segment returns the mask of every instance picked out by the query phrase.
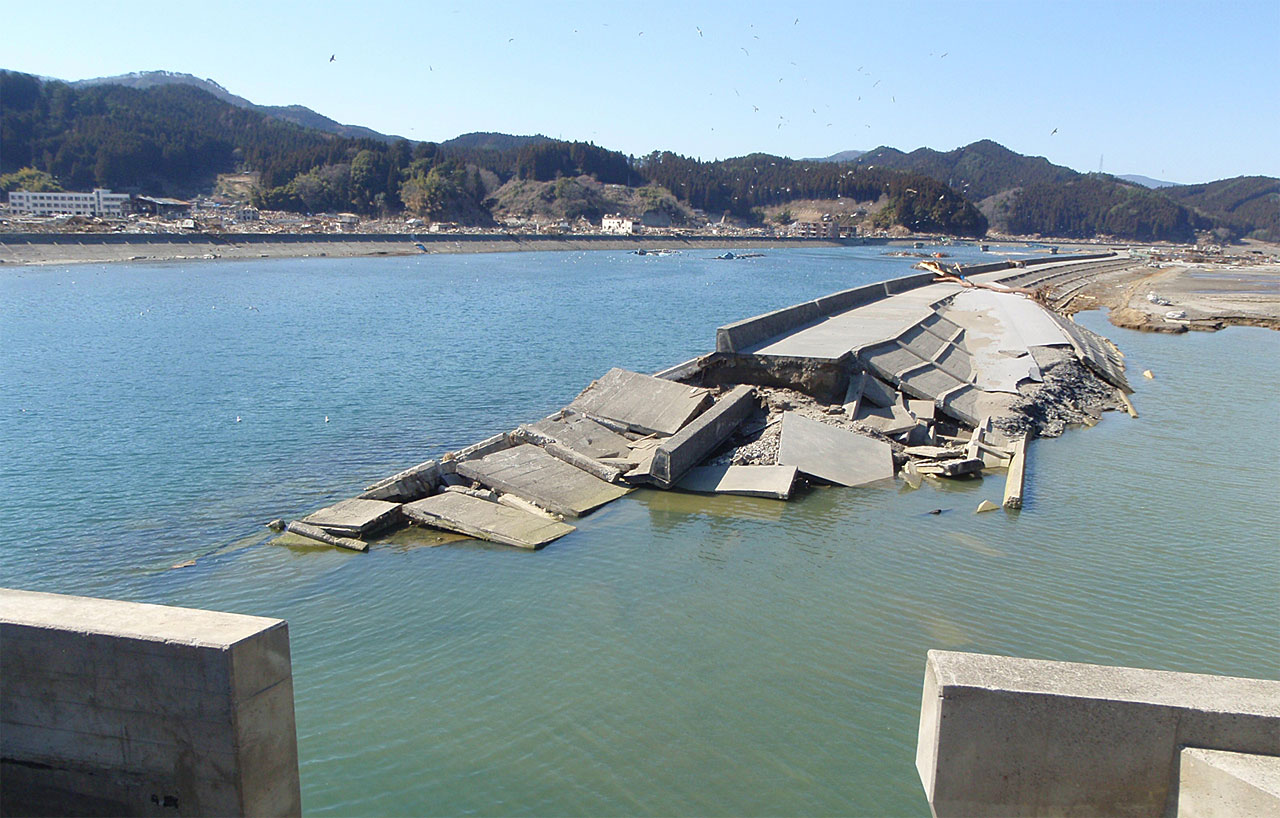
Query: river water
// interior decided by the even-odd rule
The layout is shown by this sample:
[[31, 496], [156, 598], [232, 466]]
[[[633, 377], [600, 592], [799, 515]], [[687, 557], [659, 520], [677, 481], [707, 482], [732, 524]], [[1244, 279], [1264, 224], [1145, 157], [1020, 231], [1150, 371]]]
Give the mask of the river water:
[[[26, 267], [0, 269], [0, 575], [5, 586], [277, 616], [290, 621], [304, 811], [312, 815], [928, 815], [912, 762], [926, 650], [937, 648], [1269, 678], [1280, 676], [1279, 333], [1247, 328], [1171, 337], [1113, 329], [1097, 312], [1079, 317], [1125, 350], [1141, 419], [1109, 414], [1100, 425], [1031, 445], [1025, 509], [974, 515], [980, 499], [1000, 500], [1003, 479], [894, 488], [813, 490], [790, 502], [639, 491], [579, 521], [579, 530], [536, 554], [469, 541], [431, 547], [433, 536], [398, 536], [364, 554], [271, 543], [262, 521], [299, 516], [416, 462], [550, 413], [611, 365], [650, 372], [712, 349], [715, 326], [832, 291], [907, 273], [911, 260], [884, 258], [879, 247], [774, 251], [749, 261], [710, 261], [711, 252], [656, 258], [608, 252]], [[948, 248], [960, 260], [978, 259], [976, 250]]]

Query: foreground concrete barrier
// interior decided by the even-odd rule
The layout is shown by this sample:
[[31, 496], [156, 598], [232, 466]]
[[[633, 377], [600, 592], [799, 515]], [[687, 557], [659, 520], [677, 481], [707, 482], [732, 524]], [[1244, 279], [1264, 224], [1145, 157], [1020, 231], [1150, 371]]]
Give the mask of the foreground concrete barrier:
[[290, 816], [301, 812], [288, 629], [283, 620], [0, 588], [0, 815]]
[[928, 652], [917, 751], [917, 769], [935, 816], [1163, 816], [1176, 814], [1182, 749], [1192, 747], [1268, 756], [1280, 756], [1280, 682], [937, 651]]

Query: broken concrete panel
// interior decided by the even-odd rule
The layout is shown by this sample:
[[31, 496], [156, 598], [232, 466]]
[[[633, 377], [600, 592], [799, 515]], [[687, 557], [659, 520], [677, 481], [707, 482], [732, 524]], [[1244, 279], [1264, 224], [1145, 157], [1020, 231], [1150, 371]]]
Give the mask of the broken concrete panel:
[[528, 441], [540, 444], [550, 440], [595, 459], [623, 456], [627, 451], [630, 441], [617, 432], [590, 418], [570, 413], [563, 418], [554, 420], [549, 418], [527, 426], [522, 426], [519, 431], [531, 430], [545, 439]]
[[678, 489], [701, 493], [718, 493], [773, 498], [786, 500], [790, 497], [797, 473], [796, 466], [721, 465], [698, 467], [690, 470], [677, 484]]
[[778, 464], [796, 466], [801, 472], [839, 485], [856, 486], [894, 477], [894, 471], [891, 447], [886, 443], [808, 418], [794, 412], [787, 412], [783, 416], [778, 455]]
[[952, 478], [973, 474], [980, 474], [985, 466], [981, 459], [953, 459], [951, 460], [923, 461], [917, 463], [917, 470], [923, 474]]
[[1026, 449], [1029, 435], [1023, 434], [1013, 441], [1012, 455], [1009, 463], [1003, 499], [1003, 506], [1007, 508], [1022, 508], [1024, 490]]
[[931, 401], [948, 392], [963, 386], [964, 382], [956, 378], [939, 367], [935, 364], [929, 363], [900, 374], [900, 385], [903, 392]]
[[541, 447], [551, 455], [606, 482], [615, 483], [627, 469], [607, 464], [555, 442], [549, 442]]
[[917, 425], [917, 420], [901, 406], [896, 404], [889, 407], [864, 406], [861, 411], [856, 421], [890, 436], [909, 431]]
[[655, 455], [658, 448], [666, 438], [654, 438], [650, 437], [634, 442], [631, 447], [629, 458], [635, 463], [634, 467], [625, 473], [624, 480], [633, 485], [647, 484], [652, 482], [652, 466]]
[[404, 515], [418, 523], [464, 534], [477, 538], [523, 548], [537, 549], [574, 530], [574, 526], [461, 493], [446, 492], [404, 506]]
[[439, 463], [434, 460], [429, 460], [370, 485], [358, 498], [401, 503], [411, 501], [432, 494], [440, 482], [441, 475]]
[[482, 458], [458, 463], [458, 473], [491, 488], [526, 499], [544, 508], [563, 515], [577, 517], [628, 493], [631, 489], [613, 485], [578, 469], [531, 444], [522, 444], [513, 448], [493, 453]]
[[325, 544], [350, 550], [362, 552], [367, 552], [369, 547], [368, 543], [353, 538], [334, 536], [323, 529], [300, 521], [291, 521], [285, 525], [284, 530], [290, 533]]
[[674, 435], [666, 440], [656, 449], [650, 471], [656, 484], [665, 488], [677, 482], [684, 473], [695, 466], [726, 440], [757, 406], [754, 387], [741, 384], [719, 399], [716, 403]]
[[396, 503], [367, 499], [351, 498], [319, 510], [305, 517], [301, 522], [318, 527], [331, 534], [342, 536], [364, 537], [384, 529], [398, 521], [400, 505]]
[[480, 458], [495, 452], [510, 448], [512, 444], [507, 433], [500, 433], [456, 452], [453, 461], [462, 461]]
[[626, 424], [630, 429], [644, 433], [675, 434], [713, 401], [709, 390], [685, 385], [647, 375], [614, 368], [590, 385], [571, 403], [571, 408], [580, 412]]
[[867, 379], [872, 377], [864, 371], [851, 376], [843, 403], [846, 416], [852, 418], [856, 417], [859, 412]]
[[888, 407], [897, 403], [899, 399], [899, 394], [896, 389], [868, 372], [863, 385], [863, 397], [866, 402], [882, 407]]
[[[1080, 358], [1104, 380], [1126, 393], [1130, 393], [1134, 391], [1125, 377], [1123, 357], [1112, 343], [1108, 339], [1058, 315], [1051, 313], [1053, 319], [1068, 337]], [[1143, 374], [1151, 378], [1147, 369]]]
[[899, 374], [917, 367], [929, 360], [918, 355], [893, 340], [875, 346], [860, 352], [860, 359], [864, 361], [867, 367], [885, 379], [895, 382]]
[[903, 478], [911, 489], [919, 489], [923, 481], [922, 476], [918, 470], [914, 461], [908, 461], [904, 466], [900, 472]]
[[1001, 507], [990, 501], [985, 499], [980, 502], [975, 513], [979, 513], [991, 511], [999, 509]]
[[913, 400], [907, 400], [907, 405], [908, 411], [920, 421], [934, 421], [937, 408], [932, 400]]

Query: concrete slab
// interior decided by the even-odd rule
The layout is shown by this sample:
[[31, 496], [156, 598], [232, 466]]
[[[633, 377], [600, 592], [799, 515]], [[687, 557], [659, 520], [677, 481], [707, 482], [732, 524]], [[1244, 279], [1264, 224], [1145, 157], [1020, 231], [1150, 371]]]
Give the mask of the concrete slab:
[[935, 419], [936, 407], [935, 403], [931, 400], [908, 400], [907, 405], [908, 411], [920, 421], [932, 421]]
[[863, 384], [863, 394], [864, 402], [883, 407], [892, 406], [898, 402], [899, 394], [895, 388], [868, 372]]
[[1184, 748], [1180, 755], [1178, 786], [1177, 818], [1234, 818], [1238, 816], [1280, 815], [1280, 757], [1197, 748]]
[[890, 436], [909, 431], [915, 427], [918, 422], [906, 409], [899, 405], [894, 405], [889, 407], [864, 406], [855, 420]]
[[808, 418], [794, 412], [788, 412], [783, 415], [778, 458], [779, 464], [795, 466], [803, 473], [840, 485], [857, 486], [892, 478], [894, 473], [891, 447], [886, 443]]
[[662, 442], [655, 452], [650, 471], [657, 486], [665, 488], [674, 484], [690, 469], [694, 467], [724, 442], [757, 407], [754, 386], [739, 385], [716, 401], [714, 405], [693, 420], [673, 436]]
[[610, 484], [576, 468], [533, 445], [523, 444], [513, 448], [493, 453], [479, 459], [462, 462], [457, 465], [459, 474], [494, 489], [521, 497], [551, 511], [567, 516], [577, 517], [628, 493], [632, 489]]
[[634, 485], [649, 484], [652, 480], [652, 465], [658, 448], [666, 438], [646, 438], [631, 444], [630, 452], [627, 456], [629, 461], [634, 462], [635, 466], [626, 472], [622, 479]]
[[595, 459], [624, 456], [628, 450], [630, 442], [626, 437], [585, 416], [569, 413], [564, 418], [553, 420], [549, 418], [529, 425], [529, 429], [538, 434], [563, 446]]
[[394, 523], [398, 517], [400, 504], [379, 500], [351, 498], [319, 510], [303, 518], [301, 522], [318, 527], [334, 535], [362, 537], [376, 533]]
[[408, 504], [403, 509], [405, 516], [412, 520], [429, 526], [457, 532], [476, 538], [522, 548], [537, 549], [575, 530], [573, 526], [461, 493], [446, 492]]
[[1056, 815], [1105, 815], [1158, 816], [1174, 814], [1178, 790], [1176, 777], [1182, 748], [1210, 746], [1234, 752], [1280, 756], [1280, 681], [1034, 660], [944, 651], [929, 651], [925, 674], [916, 758], [918, 772], [935, 816]]
[[407, 502], [430, 495], [440, 483], [441, 475], [439, 465], [436, 460], [429, 460], [384, 479], [367, 487], [364, 493], [360, 494], [358, 499], [368, 499], [392, 502]]
[[786, 500], [790, 497], [798, 470], [795, 466], [776, 465], [772, 466], [723, 465], [698, 467], [689, 471], [677, 484], [678, 489], [701, 493], [720, 493], [773, 498]]
[[1124, 374], [1123, 356], [1108, 339], [1069, 320], [1055, 314], [1054, 319], [1069, 338], [1078, 355], [1101, 377], [1127, 394], [1131, 394], [1133, 390]]
[[614, 368], [586, 388], [570, 405], [577, 412], [625, 423], [630, 429], [643, 433], [674, 434], [696, 416], [712, 402], [710, 390], [690, 386], [647, 375]]

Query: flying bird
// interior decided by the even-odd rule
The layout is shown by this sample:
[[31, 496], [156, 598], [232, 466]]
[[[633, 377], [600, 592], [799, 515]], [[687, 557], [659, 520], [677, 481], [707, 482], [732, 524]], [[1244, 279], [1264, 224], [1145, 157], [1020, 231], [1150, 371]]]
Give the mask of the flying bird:
[[748, 57], [750, 56], [749, 51], [743, 47], [740, 47], [740, 51], [741, 49]]
[[799, 18], [795, 18], [793, 25], [798, 25], [799, 21], [800, 22]]
[[753, 110], [754, 112], [758, 112], [759, 110], [758, 106], [752, 105]]
[[1055, 135], [1058, 131], [1058, 128], [1054, 128], [1051, 132], [1051, 135]]
[[703, 33], [700, 27], [695, 26], [696, 31], [697, 30], [699, 37], [703, 37]]
[[939, 59], [942, 59], [946, 57], [949, 53], [950, 52], [944, 52], [944, 53], [940, 55]]
[[331, 54], [330, 60], [328, 61], [333, 62], [336, 60], [336, 54]]

